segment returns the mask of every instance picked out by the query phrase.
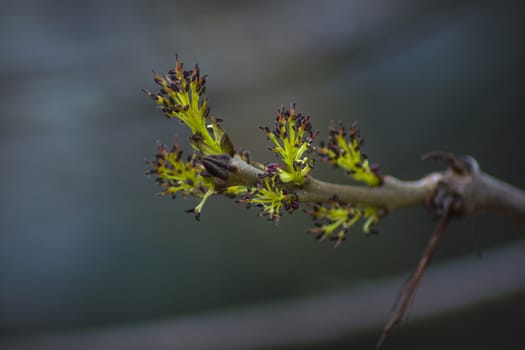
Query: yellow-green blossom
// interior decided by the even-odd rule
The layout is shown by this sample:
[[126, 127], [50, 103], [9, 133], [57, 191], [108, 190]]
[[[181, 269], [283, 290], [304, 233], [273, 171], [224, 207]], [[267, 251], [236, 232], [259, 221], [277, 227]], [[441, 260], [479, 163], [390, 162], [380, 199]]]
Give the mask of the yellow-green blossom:
[[244, 203], [249, 207], [254, 206], [259, 208], [259, 216], [268, 216], [268, 219], [278, 222], [282, 214], [283, 210], [290, 213], [294, 210], [298, 208], [299, 204], [294, 195], [281, 186], [281, 183], [277, 174], [264, 176], [255, 186], [249, 187], [247, 192], [242, 196], [239, 202]]
[[192, 147], [206, 155], [223, 154], [225, 153], [233, 155], [233, 147], [229, 138], [219, 124], [220, 120], [213, 117], [209, 114], [209, 108], [205, 91], [206, 76], [201, 76], [198, 65], [196, 65], [192, 71], [183, 71], [183, 65], [177, 58], [175, 68], [169, 71], [169, 74], [162, 76], [154, 72], [154, 80], [161, 87], [160, 92], [156, 94], [144, 89], [143, 91], [152, 98], [168, 118], [176, 117], [183, 123], [189, 127], [192, 133], [190, 140]]
[[146, 173], [149, 175], [156, 175], [156, 181], [163, 189], [160, 195], [170, 195], [174, 198], [177, 193], [181, 193], [184, 196], [193, 196], [201, 199], [200, 203], [190, 211], [195, 213], [197, 219], [199, 219], [202, 208], [207, 199], [215, 192], [215, 186], [212, 178], [203, 176], [204, 168], [198, 161], [195, 155], [190, 156], [186, 162], [182, 158], [182, 151], [176, 143], [170, 151], [163, 145], [159, 145], [157, 153], [154, 160], [146, 162], [152, 168]]
[[378, 173], [378, 167], [375, 165], [370, 165], [366, 155], [362, 154], [361, 149], [364, 141], [360, 136], [360, 132], [356, 122], [352, 126], [351, 131], [347, 141], [345, 128], [340, 123], [338, 127], [332, 127], [330, 130], [330, 135], [327, 147], [323, 145], [317, 149], [318, 153], [323, 156], [325, 160], [346, 170], [348, 175], [358, 181], [362, 181], [371, 186], [375, 186], [380, 185], [382, 181]]
[[284, 183], [292, 182], [297, 185], [302, 185], [305, 181], [305, 177], [309, 172], [313, 165], [313, 160], [309, 155], [313, 149], [312, 142], [318, 133], [313, 133], [309, 120], [309, 116], [303, 116], [295, 111], [295, 104], [292, 104], [288, 111], [283, 106], [278, 111], [278, 115], [275, 122], [275, 129], [272, 130], [268, 127], [260, 127], [262, 131], [266, 134], [267, 138], [273, 142], [275, 146], [270, 147], [270, 150], [281, 156], [285, 166], [276, 168], [280, 177], [280, 180]]
[[325, 205], [317, 204], [312, 206], [312, 210], [307, 210], [306, 213], [312, 216], [316, 222], [316, 227], [309, 229], [308, 232], [316, 234], [319, 240], [329, 239], [336, 241], [336, 246], [340, 245], [345, 240], [349, 230], [358, 220], [362, 218], [366, 219], [363, 225], [363, 231], [367, 234], [374, 232], [372, 227], [379, 219], [379, 212], [377, 208], [370, 207], [360, 208], [339, 202], [335, 196], [329, 203]]

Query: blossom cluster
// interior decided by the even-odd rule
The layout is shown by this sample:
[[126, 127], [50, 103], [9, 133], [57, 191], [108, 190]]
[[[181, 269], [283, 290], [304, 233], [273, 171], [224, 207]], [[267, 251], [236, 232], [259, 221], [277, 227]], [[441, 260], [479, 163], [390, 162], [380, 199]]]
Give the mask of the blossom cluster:
[[183, 70], [183, 65], [177, 58], [175, 68], [169, 71], [168, 74], [163, 76], [154, 72], [154, 80], [160, 87], [159, 93], [153, 93], [145, 89], [142, 90], [152, 98], [159, 107], [166, 117], [171, 118], [176, 117], [191, 130], [192, 134], [190, 138], [190, 142], [193, 148], [205, 155], [222, 154], [233, 154], [233, 147], [228, 136], [219, 124], [221, 120], [211, 116], [205, 91], [206, 75], [201, 76], [198, 65], [195, 65], [194, 70]]
[[376, 232], [372, 226], [378, 222], [379, 218], [379, 210], [372, 207], [368, 207], [362, 208], [341, 202], [336, 196], [333, 196], [328, 205], [323, 205], [319, 203], [312, 205], [310, 209], [304, 211], [315, 219], [315, 227], [308, 230], [309, 233], [316, 234], [316, 238], [320, 240], [328, 239], [336, 241], [336, 246], [340, 245], [346, 238], [349, 230], [359, 219], [364, 218], [365, 222], [363, 226], [363, 231], [367, 234]]
[[284, 188], [281, 183], [280, 177], [276, 174], [271, 174], [267, 173], [262, 176], [261, 181], [257, 182], [254, 186], [247, 187], [247, 191], [241, 195], [240, 203], [244, 203], [249, 207], [254, 206], [259, 209], [259, 216], [268, 216], [268, 220], [278, 223], [283, 211], [285, 211], [290, 213], [299, 208], [299, 203], [297, 200], [295, 195]]
[[[185, 70], [177, 57], [175, 67], [165, 75], [154, 73], [154, 81], [161, 87], [158, 93], [143, 90], [157, 105], [167, 118], [176, 118], [192, 132], [189, 140], [194, 152], [184, 160], [178, 143], [170, 149], [163, 145], [159, 145], [154, 159], [146, 162], [150, 168], [146, 174], [154, 175], [162, 190], [160, 194], [174, 196], [178, 194], [199, 198], [199, 203], [191, 211], [198, 220], [208, 197], [219, 194], [237, 198], [237, 202], [257, 208], [260, 216], [265, 216], [270, 220], [278, 223], [284, 212], [292, 213], [299, 208], [298, 190], [306, 189], [309, 174], [314, 165], [314, 140], [319, 132], [313, 132], [309, 117], [297, 112], [295, 104], [280, 108], [272, 129], [268, 127], [260, 127], [272, 145], [268, 148], [281, 159], [281, 163], [269, 163], [265, 165], [251, 162], [249, 152], [239, 149], [235, 150], [229, 138], [220, 125], [221, 119], [212, 117], [205, 92], [206, 76], [201, 74], [197, 65], [191, 70]], [[349, 134], [340, 123], [338, 127], [332, 127], [327, 145], [321, 144], [317, 151], [326, 161], [344, 169], [353, 178], [370, 186], [379, 186], [382, 181], [376, 166], [370, 165], [365, 155], [360, 152], [363, 144], [357, 124], [352, 125]], [[348, 230], [360, 219], [364, 220], [363, 230], [367, 233], [373, 232], [372, 226], [379, 220], [380, 209], [371, 207], [361, 207], [341, 202], [335, 195], [328, 203], [312, 205], [306, 212], [314, 218], [317, 227], [308, 230], [321, 240], [328, 239], [335, 240], [337, 246], [346, 238]], [[258, 178], [244, 179], [238, 176], [232, 162], [234, 158], [246, 166], [255, 169]]]
[[199, 203], [191, 212], [195, 213], [197, 219], [199, 219], [202, 208], [207, 199], [214, 193], [215, 189], [213, 178], [207, 176], [204, 168], [197, 158], [195, 154], [191, 155], [185, 161], [182, 157], [183, 152], [177, 143], [170, 149], [161, 144], [158, 146], [156, 155], [154, 160], [148, 160], [147, 163], [150, 167], [146, 174], [156, 176], [156, 181], [162, 188], [161, 196], [171, 195], [174, 199], [176, 194], [180, 193], [184, 196], [193, 196], [201, 199]]
[[360, 135], [360, 131], [356, 122], [354, 122], [348, 134], [341, 122], [337, 127], [331, 127], [329, 139], [327, 145], [321, 144], [317, 151], [325, 160], [334, 165], [342, 168], [346, 170], [347, 174], [355, 180], [364, 182], [370, 186], [376, 186], [381, 184], [382, 180], [378, 173], [379, 169], [377, 165], [370, 165], [367, 156], [360, 152], [364, 142]]
[[292, 104], [289, 109], [285, 109], [284, 106], [279, 109], [275, 122], [275, 127], [273, 130], [268, 127], [260, 127], [267, 137], [267, 139], [272, 141], [274, 145], [268, 148], [281, 157], [285, 167], [276, 167], [280, 180], [284, 183], [292, 182], [297, 185], [302, 185], [305, 181], [305, 176], [309, 173], [313, 166], [314, 161], [310, 154], [313, 150], [312, 140], [318, 135], [318, 132], [312, 132], [312, 127], [308, 116], [304, 116], [297, 112], [294, 104]]

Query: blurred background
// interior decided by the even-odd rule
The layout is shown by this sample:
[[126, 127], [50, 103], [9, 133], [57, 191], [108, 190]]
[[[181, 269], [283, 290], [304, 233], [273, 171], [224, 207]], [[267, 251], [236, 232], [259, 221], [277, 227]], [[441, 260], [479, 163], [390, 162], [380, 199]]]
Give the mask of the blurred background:
[[[338, 250], [303, 233], [312, 223], [305, 215], [284, 216], [277, 227], [224, 197], [209, 200], [199, 223], [183, 211], [196, 205], [192, 199], [157, 198], [158, 186], [145, 176], [144, 158], [153, 157], [157, 141], [170, 144], [175, 136], [184, 142], [189, 134], [176, 121], [166, 120], [140, 88], [156, 89], [150, 70], [169, 71], [178, 53], [188, 68], [196, 62], [209, 77], [207, 90], [213, 114], [225, 120], [223, 124], [236, 146], [251, 150], [253, 158], [264, 162], [274, 159], [258, 126], [272, 124], [278, 106], [296, 101], [300, 112], [310, 115], [323, 140], [332, 121], [359, 121], [369, 159], [380, 164], [382, 172], [411, 180], [443, 167], [419, 160], [422, 153], [437, 149], [475, 156], [484, 170], [521, 188], [525, 187], [523, 127], [525, 59], [523, 8], [521, 1], [354, 0], [300, 1], [26, 1], [2, 0], [0, 18], [0, 346], [4, 349], [119, 348], [180, 349], [309, 349], [372, 348], [390, 314], [390, 306], [403, 282], [415, 267], [435, 225], [422, 208], [411, 208], [388, 215], [379, 225], [380, 235], [366, 238], [357, 227]], [[384, 349], [495, 348], [522, 349], [525, 314], [524, 232], [499, 217], [477, 217], [467, 222], [453, 223], [445, 235], [406, 321], [387, 340]], [[347, 181], [342, 173], [318, 163], [313, 176], [337, 182]]]

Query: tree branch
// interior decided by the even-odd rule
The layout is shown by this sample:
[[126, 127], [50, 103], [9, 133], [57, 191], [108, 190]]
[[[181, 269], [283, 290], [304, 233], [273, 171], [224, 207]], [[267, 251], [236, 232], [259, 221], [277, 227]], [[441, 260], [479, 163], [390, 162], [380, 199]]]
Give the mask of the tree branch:
[[398, 208], [423, 204], [427, 198], [431, 195], [437, 183], [442, 176], [436, 172], [416, 181], [403, 181], [391, 176], [384, 176], [382, 185], [378, 187], [355, 186], [335, 184], [326, 182], [310, 177], [303, 188], [297, 188], [295, 192], [300, 202], [327, 202], [335, 193], [341, 201], [358, 205], [380, 207], [392, 211]]
[[465, 189], [465, 197], [467, 200], [466, 204], [469, 212], [490, 212], [502, 214], [512, 219], [521, 225], [525, 225], [525, 192], [515, 187], [492, 176], [480, 171], [473, 178], [472, 184]]
[[[443, 172], [437, 172], [427, 175], [416, 181], [404, 181], [388, 175], [383, 177], [383, 185], [375, 187], [334, 184], [322, 181], [309, 176], [305, 184], [301, 186], [286, 184], [287, 189], [295, 193], [300, 202], [327, 202], [335, 194], [341, 201], [358, 205], [379, 207], [384, 209], [388, 212], [404, 207], [423, 205], [428, 207], [432, 211], [438, 210], [443, 204], [438, 202], [444, 197], [443, 192], [459, 197], [459, 207], [452, 208], [452, 214], [459, 216], [466, 216], [481, 212], [489, 212], [508, 215], [520, 224], [525, 225], [525, 192], [511, 185], [482, 172], [474, 158], [466, 157], [462, 159], [454, 158], [455, 163]], [[218, 164], [226, 169], [223, 178], [228, 185], [251, 185], [260, 180], [263, 171], [237, 157], [223, 157], [218, 163], [216, 155], [203, 158], [203, 162], [207, 169], [212, 159], [215, 166]]]
[[[477, 162], [471, 157], [457, 157], [450, 153], [437, 151], [424, 155], [423, 159], [434, 159], [445, 161], [448, 165], [447, 170], [439, 173], [432, 173], [416, 181], [403, 181], [390, 176], [383, 176], [380, 186], [362, 186], [342, 185], [324, 182], [307, 175], [303, 185], [288, 183], [282, 184], [288, 191], [294, 193], [299, 202], [329, 202], [336, 196], [339, 201], [358, 206], [381, 208], [379, 216], [402, 207], [424, 205], [434, 217], [441, 219], [441, 223], [433, 235], [416, 271], [408, 281], [404, 289], [394, 315], [386, 325], [377, 346], [378, 349], [389, 331], [401, 321], [411, 301], [442, 235], [451, 219], [470, 216], [478, 212], [493, 212], [507, 215], [525, 226], [525, 192], [482, 172]], [[204, 157], [202, 161], [205, 168], [225, 185], [251, 185], [259, 181], [264, 173], [261, 169], [253, 166], [238, 157], [221, 155]]]

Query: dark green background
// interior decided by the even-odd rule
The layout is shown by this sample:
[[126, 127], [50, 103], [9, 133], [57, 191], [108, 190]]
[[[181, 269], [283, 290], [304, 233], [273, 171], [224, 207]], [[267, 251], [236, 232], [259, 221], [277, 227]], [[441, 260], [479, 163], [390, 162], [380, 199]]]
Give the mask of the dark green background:
[[[423, 209], [415, 208], [394, 213], [380, 222], [380, 235], [366, 239], [356, 228], [343, 246], [335, 251], [329, 243], [320, 244], [304, 233], [312, 221], [304, 215], [285, 216], [277, 227], [225, 198], [212, 199], [205, 207], [200, 224], [183, 211], [196, 205], [191, 199], [173, 201], [155, 196], [159, 189], [145, 176], [143, 159], [153, 156], [156, 140], [169, 144], [176, 135], [183, 143], [188, 134], [177, 122], [166, 120], [139, 88], [154, 88], [150, 70], [168, 71], [177, 52], [188, 67], [197, 62], [208, 76], [208, 93], [213, 114], [224, 119], [224, 126], [236, 146], [251, 150], [254, 158], [265, 162], [273, 159], [258, 125], [271, 125], [278, 106], [296, 101], [300, 112], [311, 115], [314, 128], [321, 130], [320, 139], [326, 138], [330, 121], [359, 122], [366, 142], [365, 153], [387, 173], [411, 180], [441, 166], [419, 161], [420, 154], [437, 148], [475, 156], [486, 171], [524, 188], [523, 131], [525, 54], [523, 13], [520, 1], [270, 1], [264, 2], [220, 1], [2, 1], [0, 20], [0, 278], [0, 334], [5, 337], [150, 321], [210, 310], [219, 310], [322, 293], [401, 273], [409, 273], [415, 266], [433, 227]], [[514, 293], [511, 300], [466, 308], [461, 315], [451, 314], [400, 329], [390, 345], [426, 347], [424, 334], [455, 336], [447, 347], [470, 348], [477, 333], [501, 342], [522, 336], [524, 316], [523, 291]], [[434, 263], [482, 251], [523, 238], [519, 230], [500, 218], [482, 217], [452, 225], [442, 241]], [[340, 348], [338, 344], [368, 344], [377, 337], [377, 330], [355, 338], [308, 346], [313, 349]], [[313, 175], [344, 183], [345, 176], [320, 162]], [[477, 326], [476, 331], [462, 333], [456, 328], [463, 323]], [[475, 347], [494, 348], [490, 342], [482, 341]], [[487, 321], [476, 323], [483, 310]], [[503, 322], [510, 328], [496, 327]]]

